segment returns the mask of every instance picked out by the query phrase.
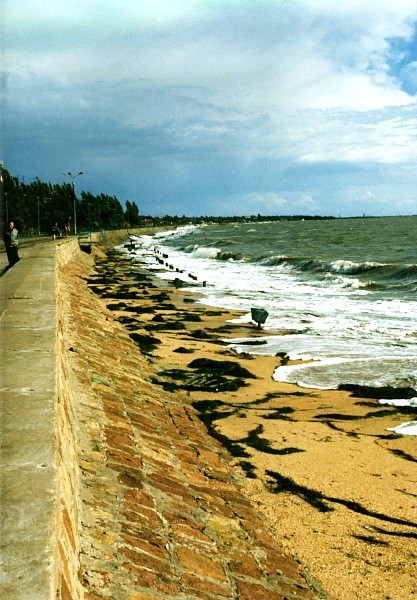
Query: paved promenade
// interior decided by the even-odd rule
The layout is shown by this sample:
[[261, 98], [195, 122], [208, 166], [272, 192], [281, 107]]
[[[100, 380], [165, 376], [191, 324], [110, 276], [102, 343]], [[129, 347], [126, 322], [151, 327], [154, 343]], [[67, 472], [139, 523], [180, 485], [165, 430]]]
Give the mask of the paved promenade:
[[[49, 600], [54, 598], [96, 600], [218, 600], [223, 599], [258, 600], [315, 600], [326, 598], [295, 559], [285, 556], [280, 545], [240, 490], [230, 467], [227, 452], [209, 436], [192, 408], [180, 398], [152, 384], [152, 368], [127, 333], [86, 284], [92, 269], [91, 257], [79, 252], [63, 269], [56, 265], [56, 245], [48, 240], [20, 248], [21, 261], [1, 277], [1, 501], [1, 571], [0, 597], [4, 600]], [[73, 449], [58, 447], [57, 402], [67, 421], [75, 420], [76, 442]], [[74, 564], [69, 560], [58, 588], [54, 571], [58, 544], [62, 561], [66, 547], [75, 552]], [[65, 485], [58, 482], [58, 457], [75, 473]], [[57, 391], [57, 353], [61, 364], [60, 386], [70, 388], [66, 405]], [[66, 534], [58, 533], [56, 511], [63, 512]], [[71, 490], [57, 504], [59, 484]], [[60, 300], [57, 304], [57, 279]]]
[[[51, 581], [51, 540], [55, 533], [51, 528], [55, 506], [56, 468], [56, 450], [54, 426], [54, 414], [56, 398], [55, 365], [56, 302], [55, 293], [55, 248], [50, 239], [22, 245], [19, 251], [22, 260], [0, 277], [1, 304], [0, 317], [1, 334], [0, 357], [1, 488], [0, 551], [1, 584], [0, 595], [3, 600], [45, 598], [49, 596]], [[2, 271], [7, 263], [6, 254], [2, 252], [0, 256]]]

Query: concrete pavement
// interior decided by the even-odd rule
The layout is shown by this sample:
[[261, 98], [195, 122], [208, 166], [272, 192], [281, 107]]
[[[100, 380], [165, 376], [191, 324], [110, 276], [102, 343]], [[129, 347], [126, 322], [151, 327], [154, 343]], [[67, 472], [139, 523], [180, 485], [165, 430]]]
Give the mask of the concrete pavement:
[[[0, 460], [1, 471], [0, 490], [0, 564], [1, 572], [0, 595], [3, 600], [27, 599], [32, 600], [53, 597], [53, 566], [54, 556], [52, 539], [55, 534], [56, 488], [56, 445], [54, 428], [56, 395], [56, 365], [55, 354], [57, 313], [55, 291], [55, 244], [48, 239], [24, 244], [19, 248], [20, 262], [5, 272], [0, 279], [0, 327], [1, 334], [0, 357], [0, 384], [1, 400], [0, 409], [1, 437]], [[7, 263], [6, 255], [2, 251], [0, 267], [3, 271]]]

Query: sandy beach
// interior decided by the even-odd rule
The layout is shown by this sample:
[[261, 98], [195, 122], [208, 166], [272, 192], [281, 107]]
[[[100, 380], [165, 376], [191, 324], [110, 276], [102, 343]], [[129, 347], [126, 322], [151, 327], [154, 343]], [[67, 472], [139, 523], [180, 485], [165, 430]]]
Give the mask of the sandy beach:
[[265, 517], [271, 531], [289, 553], [304, 563], [330, 596], [336, 600], [367, 599], [402, 600], [417, 597], [415, 574], [417, 567], [417, 454], [415, 437], [394, 435], [386, 429], [416, 418], [411, 410], [379, 405], [377, 399], [346, 391], [318, 391], [276, 382], [271, 375], [284, 358], [237, 354], [225, 345], [224, 339], [264, 336], [265, 332], [251, 323], [233, 322], [241, 314], [202, 305], [197, 295], [160, 280], [136, 263], [133, 269], [129, 259], [109, 249], [106, 256], [97, 251], [95, 273], [89, 281], [90, 288], [102, 298], [116, 319], [125, 326], [155, 372], [155, 383], [195, 407], [208, 429], [228, 450], [245, 494]]

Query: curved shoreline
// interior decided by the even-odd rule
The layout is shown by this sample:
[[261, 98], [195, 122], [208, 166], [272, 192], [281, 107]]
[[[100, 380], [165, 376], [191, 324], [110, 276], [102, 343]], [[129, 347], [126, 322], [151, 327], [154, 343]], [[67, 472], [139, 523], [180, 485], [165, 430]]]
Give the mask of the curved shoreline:
[[[416, 535], [414, 477], [416, 457], [415, 444], [409, 439], [387, 433], [395, 410], [387, 410], [371, 398], [354, 399], [349, 391], [302, 390], [293, 385], [273, 382], [271, 376], [279, 357], [243, 357], [221, 346], [219, 339], [248, 333], [249, 327], [229, 322], [236, 314], [189, 302], [189, 294], [158, 279], [157, 286], [166, 296], [162, 306], [153, 306], [154, 313], [142, 313], [136, 327], [162, 341], [150, 359], [164, 383], [178, 388], [178, 380], [172, 380], [166, 368], [189, 372], [189, 363], [197, 357], [236, 361], [256, 375], [256, 380], [245, 381], [246, 385], [234, 390], [218, 391], [187, 389], [188, 400], [197, 408], [205, 407], [201, 415], [209, 429], [229, 449], [242, 448], [249, 456], [231, 458], [237, 472], [249, 474], [243, 481], [243, 487], [252, 504], [264, 513], [270, 526], [290, 553], [302, 560], [330, 594], [339, 600], [348, 600], [352, 598], [401, 599], [411, 597], [414, 591], [415, 554], [413, 550]], [[179, 312], [185, 310], [203, 319], [198, 323], [183, 321], [181, 327], [173, 328]], [[209, 340], [191, 334], [201, 330], [209, 332]], [[145, 266], [135, 264], [135, 269], [142, 271]], [[177, 352], [180, 347], [186, 347], [186, 353]], [[129, 301], [122, 312], [129, 312]]]
[[377, 406], [375, 399], [353, 399], [349, 392], [319, 392], [276, 383], [270, 376], [280, 357], [238, 356], [221, 342], [240, 333], [259, 335], [254, 327], [229, 321], [236, 314], [199, 305], [192, 294], [157, 280], [148, 272], [111, 249], [126, 236], [126, 232], [108, 233], [106, 251], [93, 243], [90, 254], [81, 253], [76, 238], [35, 243], [22, 249], [22, 260], [4, 275], [2, 305], [2, 493], [2, 594], [9, 600], [25, 597], [97, 600], [112, 597], [118, 600], [255, 598], [352, 599], [402, 600], [413, 595], [415, 560], [415, 445], [409, 436], [399, 437], [384, 431], [395, 409]]
[[110, 250], [107, 256], [97, 247], [89, 255], [79, 256], [61, 269], [60, 280], [63, 300], [68, 369], [74, 391], [80, 473], [80, 571], [86, 600], [96, 600], [111, 597], [119, 600], [152, 598], [209, 600], [262, 598], [266, 600], [288, 596], [300, 600], [324, 600], [328, 597], [301, 563], [284, 552], [280, 541], [271, 536], [267, 523], [241, 491], [238, 474], [231, 469], [227, 452], [207, 434], [185, 392], [164, 390], [159, 367], [154, 361], [153, 348], [161, 348], [160, 335], [143, 328], [153, 315], [150, 307], [155, 304], [169, 311], [168, 294], [152, 285], [147, 274], [132, 268], [131, 264]]

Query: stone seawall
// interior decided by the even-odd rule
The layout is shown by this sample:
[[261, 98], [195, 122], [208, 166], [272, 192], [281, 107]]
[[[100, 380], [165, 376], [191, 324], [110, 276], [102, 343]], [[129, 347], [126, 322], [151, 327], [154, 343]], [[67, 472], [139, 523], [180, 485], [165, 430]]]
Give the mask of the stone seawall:
[[[316, 599], [325, 597], [297, 562], [284, 554], [281, 546], [269, 533], [265, 523], [240, 490], [227, 453], [209, 434], [184, 395], [164, 391], [154, 381], [156, 375], [149, 357], [144, 355], [102, 300], [92, 290], [104, 276], [94, 274], [94, 258], [107, 270], [108, 260], [98, 249], [91, 255], [80, 253], [60, 270], [63, 342], [60, 352], [62, 379], [60, 389], [69, 401], [62, 402], [61, 449], [67, 444], [69, 456], [62, 452], [61, 471], [61, 537], [66, 541], [60, 545], [64, 557], [61, 578], [61, 598], [84, 596], [85, 600], [139, 600], [162, 599], [166, 600], [275, 599]], [[147, 296], [159, 293], [147, 284], [140, 286], [140, 274], [127, 258], [121, 268], [130, 276], [139, 309], [143, 290]], [[122, 293], [126, 285], [125, 280], [115, 285]], [[108, 271], [104, 279], [113, 278]]]
[[57, 528], [56, 569], [56, 598], [64, 600], [81, 600], [84, 596], [79, 574], [80, 569], [79, 522], [80, 500], [80, 480], [79, 476], [76, 423], [74, 388], [66, 357], [68, 344], [66, 334], [64, 301], [62, 285], [64, 280], [59, 275], [68, 263], [80, 252], [78, 242], [75, 238], [70, 243], [62, 244], [57, 247], [56, 260], [57, 273], [56, 282], [57, 316], [56, 362], [57, 370], [57, 398], [56, 431], [58, 483], [57, 508], [58, 518]]
[[[57, 473], [58, 473], [56, 506], [57, 510], [57, 526], [55, 557], [54, 592], [53, 598], [65, 600], [80, 600], [85, 597], [80, 574], [80, 529], [82, 525], [80, 517], [80, 480], [79, 453], [77, 441], [79, 417], [76, 413], [77, 399], [77, 382], [68, 363], [68, 306], [64, 290], [66, 283], [64, 273], [69, 262], [81, 257], [91, 267], [92, 261], [83, 256], [77, 238], [72, 238], [57, 245], [55, 258], [56, 276], [57, 333], [56, 340], [57, 395], [56, 414]], [[128, 238], [126, 231], [114, 231], [102, 236], [101, 241], [113, 244], [119, 243]], [[97, 243], [96, 238], [83, 241], [89, 246], [90, 242]]]
[[[56, 506], [57, 512], [55, 557], [51, 562], [55, 563], [54, 585], [54, 598], [65, 600], [80, 600], [85, 597], [80, 574], [80, 530], [82, 526], [80, 515], [80, 478], [79, 455], [77, 440], [79, 433], [79, 417], [76, 413], [77, 399], [77, 382], [68, 363], [69, 334], [68, 329], [68, 301], [64, 291], [67, 286], [65, 271], [67, 265], [78, 257], [88, 264], [87, 271], [91, 268], [92, 262], [82, 253], [77, 238], [69, 238], [56, 245], [55, 265], [56, 269], [55, 285], [57, 314], [56, 333], [56, 372], [57, 390], [56, 417], [57, 489]], [[100, 237], [101, 243], [116, 244], [128, 238], [127, 231], [118, 231], [108, 232]], [[82, 242], [88, 246], [99, 241], [90, 235], [88, 240]]]
[[[279, 543], [269, 533], [265, 523], [244, 496], [229, 465], [230, 458], [221, 445], [211, 438], [184, 395], [168, 393], [152, 382], [155, 376], [151, 363], [88, 285], [94, 277], [94, 258], [107, 265], [105, 254], [98, 248], [90, 255], [81, 252], [76, 239], [66, 239], [54, 244], [49, 241], [26, 248], [19, 263], [4, 276], [2, 318], [2, 391], [1, 568], [0, 596], [5, 600], [224, 600], [317, 599], [326, 597], [295, 560], [285, 555]], [[110, 243], [120, 242], [126, 235], [112, 234]], [[126, 259], [126, 273], [133, 269]], [[141, 288], [135, 288], [139, 304]], [[138, 276], [132, 273], [133, 286]]]

